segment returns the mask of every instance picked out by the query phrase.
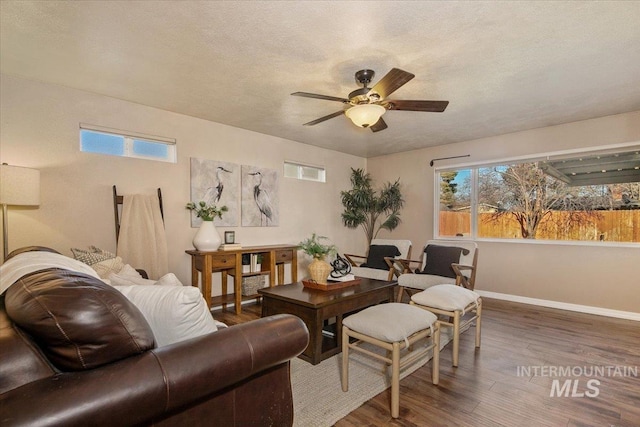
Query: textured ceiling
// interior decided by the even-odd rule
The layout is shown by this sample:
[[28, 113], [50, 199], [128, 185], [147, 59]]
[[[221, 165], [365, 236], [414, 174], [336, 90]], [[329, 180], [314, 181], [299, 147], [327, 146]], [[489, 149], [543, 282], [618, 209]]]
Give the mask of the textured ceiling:
[[[415, 2], [332, 2], [94, 1], [1, 1], [0, 65], [2, 73], [63, 85], [326, 148], [367, 157], [484, 137], [631, 111], [640, 110], [640, 2]], [[353, 73], [366, 67], [377, 71], [373, 84], [395, 66], [417, 76], [391, 96], [395, 99], [450, 100], [445, 113], [389, 111], [383, 117], [390, 128], [376, 133], [355, 127], [343, 115], [311, 127], [303, 124], [343, 108], [336, 102], [290, 96], [291, 92], [302, 91], [343, 97], [358, 88]]]

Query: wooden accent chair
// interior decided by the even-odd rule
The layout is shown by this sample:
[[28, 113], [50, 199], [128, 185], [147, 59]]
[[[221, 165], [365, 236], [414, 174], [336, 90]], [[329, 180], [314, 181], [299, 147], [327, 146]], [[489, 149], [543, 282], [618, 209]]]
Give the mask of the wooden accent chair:
[[405, 292], [409, 294], [411, 303], [437, 315], [439, 325], [453, 328], [453, 366], [458, 366], [459, 352], [459, 333], [475, 321], [476, 325], [475, 345], [478, 349], [480, 345], [482, 302], [480, 297], [474, 290], [478, 256], [477, 243], [463, 240], [431, 240], [426, 244], [421, 260], [394, 260], [397, 269], [401, 269], [405, 272], [398, 279], [399, 288], [398, 301], [402, 299]]
[[408, 259], [411, 255], [412, 243], [410, 240], [378, 239], [373, 239], [370, 246], [367, 251], [367, 255], [344, 254], [351, 265], [352, 269], [351, 273], [356, 276], [374, 279], [390, 281], [402, 274], [402, 270], [398, 270], [393, 261], [396, 259]]
[[387, 258], [386, 261], [393, 264], [393, 269], [402, 273], [398, 278], [399, 289], [396, 301], [401, 302], [405, 292], [410, 296], [415, 293], [425, 290], [432, 286], [443, 284], [455, 284], [470, 290], [474, 290], [477, 266], [478, 254], [477, 243], [463, 240], [429, 240], [425, 246], [421, 258], [416, 260], [397, 258]]

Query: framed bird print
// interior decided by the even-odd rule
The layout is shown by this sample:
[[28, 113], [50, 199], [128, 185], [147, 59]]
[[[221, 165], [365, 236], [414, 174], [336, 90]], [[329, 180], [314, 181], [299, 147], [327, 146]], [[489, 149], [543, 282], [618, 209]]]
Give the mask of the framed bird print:
[[[213, 223], [217, 226], [238, 226], [238, 220], [240, 212], [240, 166], [232, 163], [196, 158], [190, 158], [190, 176], [191, 188], [190, 201], [197, 204], [201, 201], [219, 208], [223, 206], [227, 207], [228, 211], [222, 214], [222, 218], [215, 218]], [[191, 227], [199, 227], [202, 221], [192, 211], [191, 222]]]
[[279, 179], [278, 172], [273, 169], [263, 168], [252, 166], [242, 165], [241, 170], [241, 183], [242, 181], [241, 200], [242, 207], [241, 214], [241, 226], [255, 226], [270, 227], [279, 225]]

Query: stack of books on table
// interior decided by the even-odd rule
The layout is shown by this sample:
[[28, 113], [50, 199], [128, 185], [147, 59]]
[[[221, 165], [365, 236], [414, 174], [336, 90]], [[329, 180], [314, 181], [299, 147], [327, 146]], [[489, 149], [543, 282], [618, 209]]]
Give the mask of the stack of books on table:
[[337, 278], [330, 275], [327, 279], [328, 279], [328, 281], [340, 282], [344, 282], [351, 281], [355, 280], [355, 275], [350, 273], [338, 278]]
[[242, 247], [240, 243], [235, 243], [231, 244], [224, 244], [220, 245], [219, 250], [226, 251], [233, 250], [237, 250], [242, 249]]

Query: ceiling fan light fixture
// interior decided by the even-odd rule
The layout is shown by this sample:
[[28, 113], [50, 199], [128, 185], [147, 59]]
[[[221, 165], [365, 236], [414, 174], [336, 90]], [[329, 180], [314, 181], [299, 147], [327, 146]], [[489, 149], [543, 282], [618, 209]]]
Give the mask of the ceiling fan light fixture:
[[356, 105], [348, 109], [344, 114], [357, 126], [365, 128], [374, 125], [386, 111], [385, 107], [375, 104], [359, 104], [361, 105]]

